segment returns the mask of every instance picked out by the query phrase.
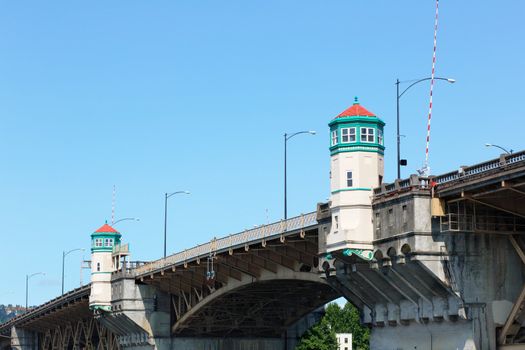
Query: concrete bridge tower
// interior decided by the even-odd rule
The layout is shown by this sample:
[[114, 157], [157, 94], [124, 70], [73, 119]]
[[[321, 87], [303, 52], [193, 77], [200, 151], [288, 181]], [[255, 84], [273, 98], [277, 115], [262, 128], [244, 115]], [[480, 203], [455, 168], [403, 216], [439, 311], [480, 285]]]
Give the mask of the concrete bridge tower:
[[383, 178], [384, 170], [383, 158], [384, 152], [383, 128], [385, 124], [382, 120], [361, 106], [356, 97], [353, 105], [338, 115], [329, 123], [330, 129], [330, 151], [331, 155], [330, 178], [332, 225], [326, 242], [328, 252], [349, 249], [358, 254], [365, 249], [371, 255], [373, 235], [372, 212], [371, 197], [373, 188], [380, 186]]
[[94, 311], [98, 310], [107, 311], [111, 311], [111, 273], [116, 270], [112, 256], [114, 246], [120, 245], [121, 234], [106, 223], [91, 235], [92, 242], [91, 251], [91, 279], [92, 285], [89, 300], [89, 308]]

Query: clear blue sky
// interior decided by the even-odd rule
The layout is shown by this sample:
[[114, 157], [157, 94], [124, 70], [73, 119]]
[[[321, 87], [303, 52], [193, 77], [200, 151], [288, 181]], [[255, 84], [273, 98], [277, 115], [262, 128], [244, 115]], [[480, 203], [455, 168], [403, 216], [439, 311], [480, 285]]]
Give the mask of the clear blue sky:
[[[163, 193], [188, 189], [193, 195], [170, 198], [168, 251], [173, 252], [265, 222], [282, 218], [283, 176], [283, 133], [314, 129], [317, 136], [300, 135], [289, 142], [289, 216], [315, 210], [316, 203], [329, 197], [328, 121], [352, 104], [354, 96], [386, 122], [386, 182], [395, 178], [395, 79], [407, 80], [428, 76], [431, 68], [434, 0], [381, 1], [313, 0], [217, 1], [0, 1], [0, 6], [0, 234], [2, 238], [0, 261], [0, 303], [24, 303], [25, 274], [47, 272], [30, 280], [30, 304], [38, 304], [60, 294], [61, 251], [82, 247], [86, 249], [85, 258], [89, 257], [90, 234], [111, 217], [112, 185], [117, 187], [116, 217], [138, 216], [141, 222], [122, 222], [116, 226], [131, 245], [134, 260], [156, 259], [162, 255]], [[433, 174], [441, 173], [498, 156], [498, 150], [484, 147], [486, 141], [517, 150], [523, 149], [525, 23], [524, 1], [463, 1], [441, 0], [436, 75], [458, 79], [455, 85], [439, 82], [435, 86], [430, 163]], [[413, 87], [401, 100], [403, 156], [410, 162], [402, 173], [405, 177], [423, 164], [429, 87], [426, 83]], [[67, 256], [66, 289], [78, 287], [80, 252]]]

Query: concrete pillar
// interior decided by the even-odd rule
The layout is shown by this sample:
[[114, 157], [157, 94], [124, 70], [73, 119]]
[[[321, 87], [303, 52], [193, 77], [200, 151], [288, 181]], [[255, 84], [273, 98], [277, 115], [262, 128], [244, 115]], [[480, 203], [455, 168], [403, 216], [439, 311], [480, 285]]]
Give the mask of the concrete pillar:
[[475, 330], [474, 332], [472, 321], [444, 322], [439, 323], [433, 322], [426, 324], [417, 323], [412, 320], [408, 326], [397, 326], [373, 327], [369, 344], [371, 349], [406, 349], [429, 350], [448, 350], [452, 349], [465, 350], [476, 350], [481, 348], [477, 346]]
[[160, 291], [150, 285], [137, 285], [133, 277], [123, 276], [112, 281], [112, 295], [111, 312], [99, 314], [97, 321], [117, 335], [119, 343], [122, 348], [137, 350], [164, 350], [173, 349], [171, 341], [170, 316], [169, 310], [171, 300], [169, 294]]
[[31, 331], [27, 329], [16, 327], [11, 328], [11, 348], [19, 350], [34, 350], [38, 349], [38, 336], [36, 332]]
[[175, 350], [193, 350], [197, 349], [208, 350], [285, 350], [285, 342], [283, 339], [265, 338], [173, 338], [172, 349]]

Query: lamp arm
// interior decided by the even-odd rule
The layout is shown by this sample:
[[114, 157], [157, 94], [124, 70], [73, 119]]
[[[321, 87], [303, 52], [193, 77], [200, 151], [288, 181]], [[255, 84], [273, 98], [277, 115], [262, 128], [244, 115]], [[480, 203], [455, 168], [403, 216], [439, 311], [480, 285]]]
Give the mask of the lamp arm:
[[310, 131], [298, 131], [300, 132], [296, 132], [290, 135], [286, 134], [285, 135], [285, 139], [286, 141], [290, 139], [295, 136], [300, 134], [311, 133]]
[[[413, 86], [419, 83], [425, 81], [433, 79], [430, 77], [426, 77], [428, 78], [423, 78], [416, 81], [411, 84], [405, 89], [404, 89], [402, 93], [398, 95], [398, 99], [402, 97], [405, 93], [408, 90]], [[449, 81], [449, 79], [440, 77], [435, 77], [434, 80], [444, 80]]]
[[187, 191], [177, 191], [170, 194], [167, 194], [166, 198], [170, 198], [172, 196], [176, 194], [185, 193], [187, 193]]
[[45, 275], [45, 273], [41, 272], [36, 272], [38, 273], [34, 273], [32, 274], [27, 276], [28, 281], [31, 277], [38, 275]]
[[65, 253], [64, 252], [64, 257], [65, 257], [69, 254], [76, 251], [81, 251], [82, 249], [82, 251], [85, 249], [81, 248], [77, 248], [72, 250], [71, 250]]

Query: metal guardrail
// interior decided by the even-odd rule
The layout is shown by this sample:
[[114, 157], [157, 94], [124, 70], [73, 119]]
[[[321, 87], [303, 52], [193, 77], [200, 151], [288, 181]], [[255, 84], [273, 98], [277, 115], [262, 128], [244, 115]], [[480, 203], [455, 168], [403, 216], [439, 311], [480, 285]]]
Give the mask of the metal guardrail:
[[441, 232], [453, 231], [458, 232], [493, 232], [516, 233], [520, 233], [525, 232], [525, 219], [514, 216], [492, 215], [460, 214], [449, 213], [444, 216], [440, 217], [440, 228]]
[[451, 182], [492, 171], [499, 168], [521, 162], [525, 162], [525, 150], [511, 154], [503, 155], [499, 158], [491, 160], [471, 166], [465, 167], [461, 167], [459, 170], [446, 173], [438, 176], [422, 177], [416, 175], [412, 175], [407, 179], [397, 180], [393, 183], [383, 185], [373, 190], [374, 196], [380, 196], [399, 191], [408, 190], [413, 188], [424, 189], [430, 188], [429, 186], [431, 182], [438, 185]]
[[112, 254], [113, 256], [121, 254], [124, 255], [129, 255], [129, 243], [125, 243], [127, 244], [118, 244], [114, 245], [112, 252]]
[[0, 324], [0, 333], [5, 333], [6, 329], [10, 331], [11, 327], [15, 324], [26, 319], [30, 319], [34, 316], [38, 315], [51, 309], [62, 304], [65, 304], [73, 300], [89, 295], [91, 288], [91, 283], [86, 285], [75, 289], [68, 292], [45, 303], [11, 319], [6, 322]]
[[316, 216], [317, 211], [291, 218], [287, 220], [265, 225], [221, 238], [212, 240], [208, 242], [169, 256], [137, 267], [133, 270], [138, 275], [145, 274], [168, 266], [180, 264], [196, 258], [206, 256], [212, 252], [223, 251], [241, 246], [254, 241], [274, 238], [286, 232], [309, 227], [317, 224]]
[[499, 158], [491, 160], [471, 166], [467, 167], [462, 167], [460, 170], [452, 172], [437, 176], [433, 180], [438, 184], [442, 184], [448, 182], [475, 175], [490, 171], [505, 166], [517, 163], [525, 160], [525, 151], [519, 151], [521, 152], [505, 155], [503, 155]]

